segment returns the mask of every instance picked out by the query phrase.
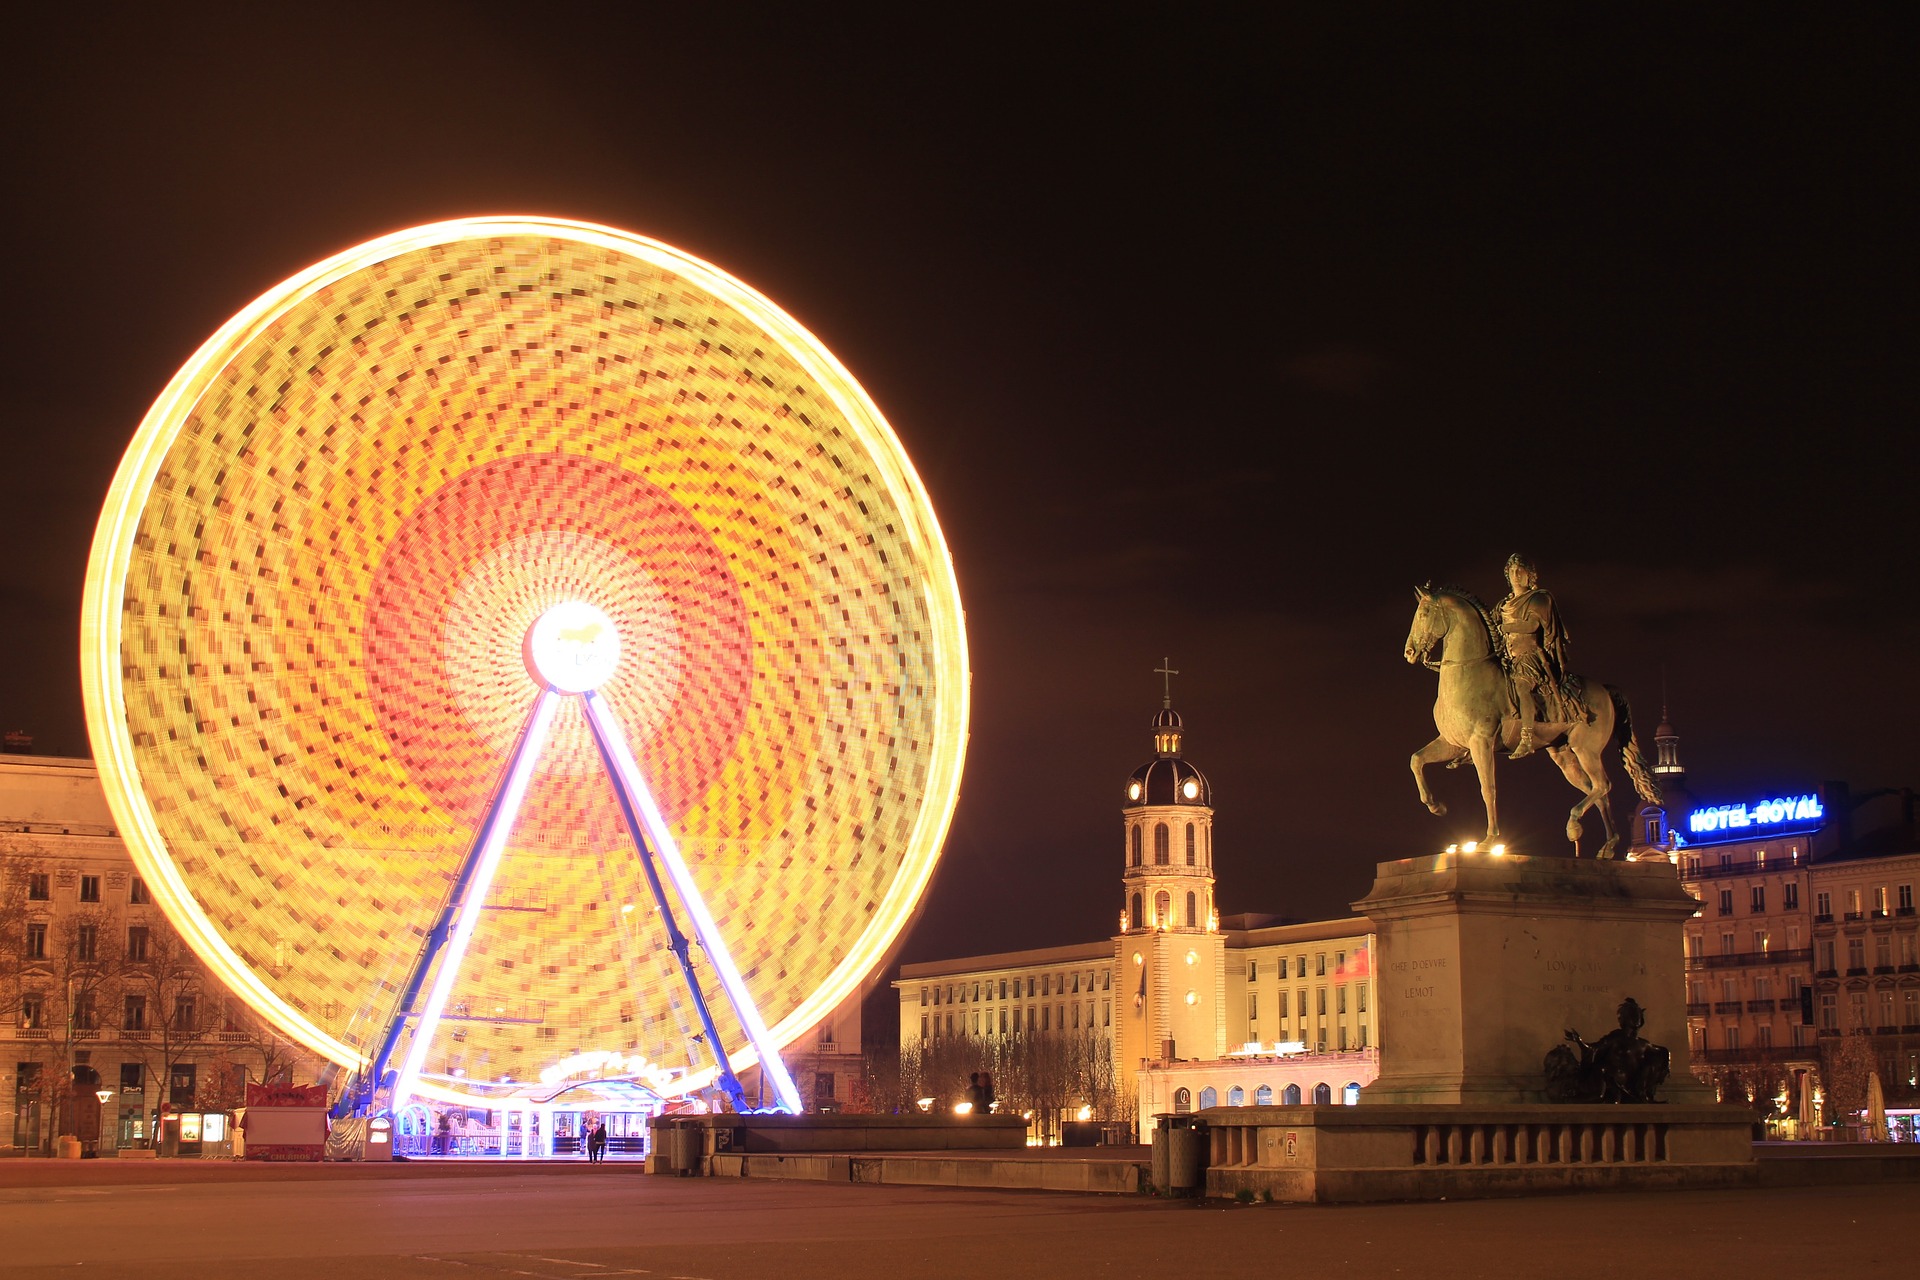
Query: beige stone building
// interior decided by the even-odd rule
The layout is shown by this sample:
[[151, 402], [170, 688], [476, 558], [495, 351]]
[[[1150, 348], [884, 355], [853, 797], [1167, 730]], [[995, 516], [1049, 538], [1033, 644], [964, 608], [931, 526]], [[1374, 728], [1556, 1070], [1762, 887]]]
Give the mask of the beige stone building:
[[220, 1111], [240, 1104], [247, 1079], [314, 1079], [323, 1065], [267, 1028], [205, 972], [174, 932], [130, 862], [90, 760], [0, 754], [0, 1074], [0, 1154], [48, 1153], [56, 1135], [71, 1132], [102, 1153], [154, 1144], [159, 1113]]
[[[1285, 924], [1270, 916], [1221, 917], [1216, 906], [1212, 786], [1184, 755], [1184, 724], [1169, 704], [1153, 720], [1153, 756], [1124, 783], [1121, 811], [1121, 897], [1117, 933], [1107, 939], [1066, 946], [905, 965], [897, 981], [903, 1062], [973, 1045], [973, 1059], [1014, 1063], [1050, 1052], [1048, 1041], [1077, 1041], [1100, 1066], [1091, 1074], [1109, 1082], [1115, 1118], [1137, 1120], [1144, 1135], [1156, 1114], [1197, 1109], [1210, 1088], [1219, 1099], [1285, 1095], [1290, 1087], [1326, 1085], [1337, 1101], [1378, 1074], [1370, 936], [1363, 918]], [[1098, 1110], [1090, 1087], [1063, 1099], [1066, 1111]]]
[[1913, 1133], [1912, 1111], [1920, 1105], [1920, 920], [1913, 909], [1920, 880], [1920, 840], [1912, 792], [1883, 791], [1857, 795], [1843, 783], [1830, 782], [1737, 801], [1695, 798], [1679, 759], [1677, 736], [1664, 714], [1655, 737], [1665, 805], [1642, 808], [1635, 857], [1670, 859], [1702, 908], [1686, 930], [1687, 1015], [1694, 1067], [1725, 1098], [1745, 1097], [1773, 1106], [1776, 1137], [1811, 1137], [1821, 1123], [1844, 1118], [1826, 1097], [1841, 1037], [1864, 1037], [1879, 1068], [1890, 1111], [1906, 1112], [1905, 1132]]

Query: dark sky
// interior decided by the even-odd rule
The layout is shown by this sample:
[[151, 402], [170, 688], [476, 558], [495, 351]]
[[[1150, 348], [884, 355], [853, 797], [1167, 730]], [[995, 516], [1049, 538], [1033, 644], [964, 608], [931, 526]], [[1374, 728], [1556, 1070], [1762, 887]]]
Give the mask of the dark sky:
[[[76, 667], [79, 594], [93, 522], [119, 456], [150, 400], [207, 333], [259, 292], [317, 259], [383, 232], [452, 215], [536, 211], [611, 223], [688, 248], [763, 289], [824, 338], [887, 412], [930, 488], [957, 561], [973, 646], [975, 730], [954, 834], [905, 958], [1078, 941], [1110, 933], [1119, 905], [1121, 781], [1147, 754], [1162, 654], [1173, 657], [1190, 755], [1215, 781], [1222, 909], [1331, 914], [1367, 889], [1375, 860], [1425, 853], [1476, 831], [1471, 771], [1439, 775], [1451, 819], [1420, 809], [1404, 762], [1430, 736], [1435, 677], [1401, 660], [1416, 581], [1455, 581], [1496, 599], [1509, 550], [1534, 554], [1571, 625], [1575, 668], [1625, 687], [1648, 748], [1665, 678], [1696, 791], [1725, 799], [1836, 776], [1862, 787], [1919, 783], [1915, 506], [1913, 28], [1880, 7], [1827, 7], [1796, 22], [1626, 21], [1609, 12], [1292, 20], [963, 8], [836, 17], [729, 6], [416, 5], [315, 10], [247, 6], [39, 18], [15, 32], [5, 89], [8, 277], [0, 479], [0, 720], [55, 754], [86, 751]], [[1542, 757], [1504, 770], [1507, 833], [1521, 851], [1558, 852], [1570, 791]]]

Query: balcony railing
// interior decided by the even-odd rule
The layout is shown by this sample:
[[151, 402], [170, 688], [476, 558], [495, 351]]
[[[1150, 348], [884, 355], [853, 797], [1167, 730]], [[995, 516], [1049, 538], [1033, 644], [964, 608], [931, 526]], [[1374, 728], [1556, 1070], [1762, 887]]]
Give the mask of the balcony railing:
[[1713, 1012], [1718, 1015], [1739, 1014], [1742, 1010], [1742, 1002], [1738, 1000], [1723, 1000], [1714, 1002]]
[[1696, 869], [1689, 870], [1682, 878], [1686, 881], [1704, 880], [1722, 877], [1793, 873], [1803, 869], [1803, 863], [1791, 859], [1762, 861], [1750, 858], [1721, 865], [1702, 865]]
[[1686, 1003], [1686, 1015], [1690, 1017], [1705, 1017], [1711, 1010], [1710, 1002], [1700, 1001]]
[[1771, 1013], [1775, 1011], [1776, 1003], [1773, 999], [1753, 999], [1746, 1002], [1745, 1009], [1749, 1013]]
[[1815, 914], [1813, 920], [1815, 924], [1832, 924], [1834, 920], [1833, 915], [1829, 912]]
[[1712, 969], [1811, 963], [1813, 956], [1812, 948], [1800, 948], [1737, 953], [1687, 958], [1686, 967], [1692, 969]]

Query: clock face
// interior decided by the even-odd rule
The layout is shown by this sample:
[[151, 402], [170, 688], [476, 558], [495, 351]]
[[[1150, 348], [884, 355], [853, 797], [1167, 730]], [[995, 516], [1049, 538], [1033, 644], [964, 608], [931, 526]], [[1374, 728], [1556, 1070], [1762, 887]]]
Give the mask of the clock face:
[[[790, 1043], [859, 986], [913, 914], [939, 851], [957, 791], [967, 725], [965, 639], [954, 573], [926, 495], [891, 428], [844, 367], [775, 303], [706, 262], [622, 230], [545, 218], [478, 218], [411, 229], [353, 248], [275, 287], [212, 335], [155, 402], [120, 467], [95, 537], [82, 629], [88, 721], [103, 786], [137, 866], [189, 943], [234, 991], [296, 1041], [347, 1066], [372, 1053], [452, 876], [469, 852], [540, 688], [592, 694], [609, 708], [775, 1043]], [[573, 1054], [601, 1052], [674, 1070], [685, 1089], [711, 1078], [711, 1059], [577, 696], [556, 711], [425, 1067], [424, 1082], [533, 1077]], [[721, 1039], [741, 1066], [742, 1029], [720, 1004]]]
[[1141, 797], [1142, 791], [1142, 787], [1140, 783], [1136, 781], [1130, 783], [1127, 789], [1128, 799], [1137, 801]]
[[1190, 778], [1185, 781], [1182, 789], [1184, 796], [1189, 800], [1197, 799], [1200, 794], [1200, 786], [1197, 780]]

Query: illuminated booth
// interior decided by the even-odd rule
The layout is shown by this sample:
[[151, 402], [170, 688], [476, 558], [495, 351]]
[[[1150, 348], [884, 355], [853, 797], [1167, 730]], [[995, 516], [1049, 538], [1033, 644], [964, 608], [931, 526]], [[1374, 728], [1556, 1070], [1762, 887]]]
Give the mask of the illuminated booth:
[[[83, 676], [91, 738], [105, 792], [137, 867], [183, 936], [231, 989], [289, 1036], [344, 1068], [334, 1114], [387, 1115], [398, 1145], [416, 1139], [413, 1105], [524, 1114], [520, 1150], [552, 1145], [554, 1116], [630, 1102], [641, 1113], [696, 1097], [742, 1109], [737, 1073], [757, 1064], [782, 1110], [800, 1106], [778, 1053], [858, 988], [917, 909], [953, 810], [967, 731], [966, 647], [956, 582], [927, 496], [891, 429], [848, 372], [799, 323], [744, 283], [673, 248], [614, 229], [545, 218], [475, 218], [402, 231], [336, 255], [270, 290], [206, 340], [149, 411], [120, 467], [95, 536], [83, 614]], [[563, 1106], [553, 1085], [518, 1086], [586, 1053], [647, 1064], [646, 1079]]]

